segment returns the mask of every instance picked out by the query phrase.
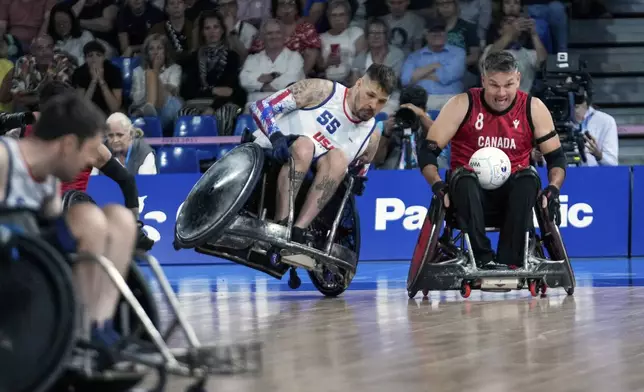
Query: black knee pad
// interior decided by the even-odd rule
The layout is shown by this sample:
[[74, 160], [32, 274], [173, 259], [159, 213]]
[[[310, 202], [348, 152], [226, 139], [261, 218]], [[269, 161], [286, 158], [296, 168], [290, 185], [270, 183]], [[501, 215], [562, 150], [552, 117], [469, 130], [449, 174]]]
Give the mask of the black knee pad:
[[472, 179], [475, 183], [477, 187], [479, 186], [478, 177], [474, 172], [463, 167], [457, 169], [452, 172], [449, 178], [449, 193], [455, 193], [457, 183], [464, 178], [468, 178]]
[[537, 172], [535, 168], [531, 166], [532, 167], [521, 169], [515, 172], [513, 176], [515, 180], [526, 178], [533, 178], [537, 193], [541, 188], [541, 179]]

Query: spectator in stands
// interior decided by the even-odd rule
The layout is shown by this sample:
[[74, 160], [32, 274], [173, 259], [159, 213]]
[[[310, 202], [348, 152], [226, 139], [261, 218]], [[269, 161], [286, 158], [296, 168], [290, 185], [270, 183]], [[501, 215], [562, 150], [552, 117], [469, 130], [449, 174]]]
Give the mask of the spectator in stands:
[[[300, 8], [298, 0], [272, 0], [272, 7], [273, 17], [278, 19], [282, 24], [285, 37], [285, 46], [292, 51], [299, 52], [302, 56], [304, 60], [304, 71], [306, 75], [311, 75], [315, 66], [320, 53], [321, 41], [319, 36], [314, 26], [304, 19], [300, 17]], [[264, 44], [260, 37], [253, 42], [251, 49], [251, 53], [257, 53], [264, 49]]]
[[115, 0], [78, 0], [73, 3], [72, 9], [79, 20], [80, 27], [91, 32], [94, 38], [102, 43], [106, 48], [106, 53], [115, 53], [119, 45], [116, 29], [116, 20], [118, 12], [118, 8]]
[[119, 160], [128, 170], [132, 174], [148, 175], [157, 174], [156, 160], [154, 151], [151, 147], [142, 137], [143, 133], [141, 130], [134, 127], [130, 119], [124, 113], [114, 113], [108, 117], [107, 122], [109, 129], [107, 132], [107, 145], [115, 158]]
[[143, 0], [125, 0], [125, 4], [120, 10], [117, 19], [117, 27], [120, 49], [123, 57], [131, 57], [140, 52], [143, 43], [151, 27], [165, 19], [165, 16], [162, 11]]
[[492, 4], [490, 0], [459, 0], [460, 18], [477, 26], [477, 34], [482, 47], [485, 46], [488, 28], [490, 27], [492, 20]]
[[271, 17], [271, 0], [238, 0], [238, 13], [237, 18], [242, 21], [246, 21], [256, 26], [260, 25], [261, 21]]
[[15, 37], [10, 34], [5, 33], [2, 40], [7, 47], [6, 50], [7, 53], [6, 58], [13, 63], [25, 54], [24, 53], [21, 44]]
[[425, 31], [425, 21], [415, 13], [408, 10], [410, 4], [410, 0], [386, 0], [390, 13], [383, 18], [389, 27], [389, 43], [394, 46], [402, 50], [406, 56], [413, 51], [422, 47], [423, 36]]
[[16, 62], [13, 73], [8, 73], [3, 82], [12, 84], [10, 89], [0, 88], [1, 91], [9, 93], [0, 98], [0, 102], [7, 103], [13, 100], [14, 110], [35, 109], [38, 102], [38, 88], [43, 82], [55, 80], [65, 82], [69, 81], [75, 69], [74, 65], [65, 54], [54, 54], [54, 41], [49, 35], [42, 35], [35, 38], [31, 44], [31, 53], [22, 57]]
[[457, 0], [436, 0], [438, 17], [446, 22], [447, 36], [447, 43], [464, 49], [467, 55], [466, 60], [467, 71], [464, 76], [464, 86], [466, 89], [478, 85], [480, 78], [478, 68], [478, 64], [481, 54], [481, 48], [477, 33], [477, 28], [474, 24], [470, 23], [459, 17], [459, 6]]
[[180, 63], [183, 59], [188, 57], [195, 48], [195, 44], [193, 38], [193, 23], [185, 15], [185, 5], [184, 0], [166, 0], [165, 5], [166, 21], [155, 24], [150, 30], [150, 34], [160, 34], [165, 36], [171, 47], [174, 58]]
[[134, 69], [132, 77], [132, 88], [131, 92], [132, 104], [130, 111], [134, 116], [141, 116], [154, 117], [158, 115], [164, 130], [171, 130], [178, 113], [183, 104], [178, 96], [182, 74], [182, 69], [174, 60], [168, 40], [165, 35], [153, 34], [147, 37], [143, 45], [141, 65]]
[[586, 93], [582, 93], [576, 97], [575, 114], [575, 118], [580, 127], [585, 139], [585, 150], [587, 161], [584, 165], [591, 166], [618, 166], [618, 150], [619, 148], [617, 127], [615, 119], [607, 113], [600, 111], [591, 106], [590, 99]]
[[265, 44], [265, 49], [259, 53], [249, 56], [242, 69], [240, 76], [240, 82], [249, 94], [248, 101], [253, 102], [260, 100], [275, 92], [285, 88], [289, 85], [304, 78], [304, 61], [300, 54], [285, 47], [285, 39], [280, 21], [274, 19], [268, 19], [261, 25], [261, 33], [262, 39]]
[[319, 62], [320, 68], [324, 70], [327, 79], [340, 82], [346, 82], [350, 74], [353, 63], [357, 54], [363, 52], [367, 46], [363, 30], [358, 27], [349, 27], [350, 15], [351, 11], [349, 3], [343, 0], [333, 0], [328, 6], [327, 15], [330, 24], [330, 28], [328, 32], [321, 34], [322, 52]]
[[99, 41], [91, 41], [85, 45], [83, 51], [85, 59], [85, 64], [77, 69], [74, 73], [72, 79], [72, 84], [86, 99], [90, 99], [94, 103], [108, 115], [121, 109], [122, 103], [123, 78], [120, 69], [105, 58], [106, 49]]
[[464, 49], [447, 43], [447, 35], [445, 22], [439, 19], [431, 19], [428, 23], [426, 36], [427, 46], [422, 49], [411, 54], [404, 62], [401, 73], [401, 82], [404, 87], [415, 84], [422, 86], [429, 95], [427, 109], [439, 110], [450, 97], [464, 91], [462, 79], [465, 72], [466, 53]]
[[80, 25], [70, 6], [65, 3], [58, 3], [52, 9], [50, 15], [48, 29], [48, 33], [53, 39], [55, 43], [55, 51], [65, 53], [75, 60], [77, 65], [82, 65], [84, 61], [83, 49], [86, 44], [94, 39], [91, 33], [86, 30], [81, 30]]
[[[519, 18], [512, 16], [504, 16], [501, 26], [498, 26], [499, 34], [499, 39], [486, 47], [483, 58], [489, 54], [505, 50], [513, 54], [517, 60], [521, 77], [520, 86], [520, 90], [530, 94], [537, 73], [543, 63], [547, 58], [548, 54], [537, 33], [535, 21], [528, 18]], [[531, 42], [530, 46], [526, 45]], [[527, 49], [531, 47], [535, 49]]]
[[193, 22], [193, 24], [197, 24], [198, 18], [200, 14], [206, 11], [214, 11], [217, 9], [217, 5], [215, 1], [207, 0], [185, 0], [185, 6], [186, 8], [185, 13], [187, 18]]
[[[8, 45], [4, 40], [0, 40], [0, 80], [4, 81], [7, 75], [11, 75], [14, 65], [8, 58]], [[0, 97], [6, 96], [10, 96], [11, 83], [3, 83], [0, 87]], [[0, 102], [0, 112], [12, 112], [13, 108], [11, 102], [5, 103]], [[1, 89], [6, 89], [6, 91], [2, 91]]]
[[198, 21], [199, 41], [199, 47], [182, 66], [185, 77], [182, 82], [181, 89], [181, 96], [187, 100], [186, 105], [181, 111], [182, 115], [211, 115], [226, 105], [233, 105], [240, 109], [246, 104], [246, 94], [239, 84], [239, 74], [241, 67], [239, 55], [228, 47], [226, 39], [226, 29], [223, 16], [219, 12], [206, 11]]
[[[374, 63], [387, 65], [393, 69], [398, 79], [400, 79], [400, 74], [403, 63], [405, 60], [405, 55], [403, 51], [397, 47], [388, 43], [389, 31], [387, 24], [382, 18], [372, 18], [367, 22], [366, 29], [367, 50], [357, 55], [354, 61], [349, 84], [353, 85], [357, 79], [363, 76], [370, 65]], [[389, 113], [393, 112], [398, 106], [398, 99], [399, 91], [395, 91], [391, 96], [383, 111]]]
[[56, 4], [56, 0], [23, 0], [17, 1], [4, 0], [0, 2], [0, 34], [9, 33], [20, 41], [21, 46], [26, 52], [36, 37], [46, 32], [51, 8]]
[[[500, 26], [504, 16], [512, 16], [519, 18], [527, 19], [531, 17], [526, 10], [522, 10], [522, 0], [502, 0], [501, 14], [496, 17], [493, 24]], [[548, 23], [545, 19], [535, 18], [531, 18], [535, 21], [536, 29], [541, 41], [549, 52], [552, 47], [551, 43], [550, 28]], [[494, 28], [489, 30], [488, 31], [488, 35], [486, 39], [488, 45], [499, 39], [498, 28]], [[527, 42], [528, 48], [532, 49], [530, 42]]]
[[[568, 18], [565, 5], [561, 1], [545, 0], [523, 0], [523, 4], [526, 8], [527, 12], [531, 18], [536, 19], [546, 20], [554, 39], [555, 47], [556, 52], [567, 52], [568, 44]], [[512, 0], [504, 0], [504, 2], [508, 2]], [[520, 0], [514, 0], [515, 3]]]
[[234, 51], [239, 55], [242, 64], [245, 60], [252, 43], [258, 32], [258, 30], [251, 23], [238, 20], [237, 15], [238, 11], [237, 0], [218, 0], [218, 9], [224, 19], [225, 26], [227, 33], [227, 39], [229, 48]]

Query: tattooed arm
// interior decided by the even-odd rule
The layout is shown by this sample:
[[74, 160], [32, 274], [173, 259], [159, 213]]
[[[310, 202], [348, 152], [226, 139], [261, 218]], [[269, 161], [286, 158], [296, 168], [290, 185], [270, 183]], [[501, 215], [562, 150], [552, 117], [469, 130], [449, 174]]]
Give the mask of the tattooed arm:
[[280, 130], [276, 123], [276, 117], [281, 114], [285, 114], [301, 108], [305, 108], [318, 105], [332, 93], [334, 84], [330, 80], [316, 79], [306, 79], [295, 83], [283, 90], [279, 91], [264, 99], [252, 103], [249, 108], [255, 122], [262, 131], [269, 137]]
[[372, 163], [378, 150], [379, 145], [380, 141], [381, 135], [378, 129], [372, 133], [369, 140], [367, 147], [363, 153], [358, 158], [358, 163], [363, 164], [367, 164]]

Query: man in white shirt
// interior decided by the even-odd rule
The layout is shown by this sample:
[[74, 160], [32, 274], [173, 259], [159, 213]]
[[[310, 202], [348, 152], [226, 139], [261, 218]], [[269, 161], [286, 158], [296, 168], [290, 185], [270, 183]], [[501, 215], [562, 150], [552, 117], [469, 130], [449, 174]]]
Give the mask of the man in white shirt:
[[285, 88], [289, 85], [305, 78], [303, 57], [298, 53], [290, 50], [284, 46], [285, 40], [281, 23], [275, 19], [268, 19], [262, 24], [261, 31], [262, 39], [265, 44], [265, 49], [258, 53], [249, 56], [245, 62], [240, 75], [240, 83], [248, 93], [248, 102], [255, 102]]
[[586, 158], [587, 158], [586, 166], [618, 166], [618, 152], [619, 148], [617, 127], [615, 119], [607, 113], [597, 110], [591, 106], [588, 97], [585, 92], [581, 102], [576, 102], [575, 109], [575, 117], [576, 121], [580, 126], [585, 139]]

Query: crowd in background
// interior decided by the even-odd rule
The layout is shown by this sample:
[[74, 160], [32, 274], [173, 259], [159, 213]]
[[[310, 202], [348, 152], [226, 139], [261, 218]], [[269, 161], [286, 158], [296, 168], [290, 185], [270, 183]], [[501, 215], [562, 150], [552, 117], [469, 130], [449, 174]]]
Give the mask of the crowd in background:
[[[50, 80], [68, 82], [106, 113], [123, 112], [132, 117], [158, 116], [167, 137], [172, 135], [176, 118], [185, 115], [215, 116], [219, 124], [219, 136], [231, 135], [235, 118], [247, 105], [306, 77], [326, 78], [351, 86], [373, 62], [391, 66], [399, 76], [401, 88], [412, 85], [422, 86], [428, 93], [427, 110], [439, 110], [450, 97], [480, 84], [479, 62], [487, 53], [509, 49], [517, 58], [522, 76], [520, 89], [529, 93], [538, 82], [539, 71], [548, 54], [567, 51], [569, 17], [610, 17], [598, 0], [580, 0], [570, 9], [560, 1], [540, 0], [152, 0], [79, 0], [68, 2], [49, 0], [0, 0], [0, 7], [0, 79], [0, 111], [37, 111], [38, 87]], [[390, 114], [398, 108], [398, 93], [394, 93], [384, 111]], [[136, 61], [137, 66], [127, 75], [119, 65], [128, 60]]]

